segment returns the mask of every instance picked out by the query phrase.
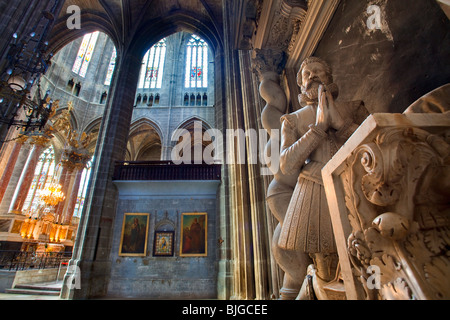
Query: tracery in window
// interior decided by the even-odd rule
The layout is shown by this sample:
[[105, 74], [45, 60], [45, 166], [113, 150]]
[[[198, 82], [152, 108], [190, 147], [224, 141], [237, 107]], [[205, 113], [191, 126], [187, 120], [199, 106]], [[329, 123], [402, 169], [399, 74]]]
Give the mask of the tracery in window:
[[72, 71], [78, 74], [82, 77], [85, 77], [88, 67], [92, 57], [99, 34], [99, 32], [97, 31], [92, 33], [85, 35], [79, 49]]
[[117, 56], [117, 52], [115, 48], [113, 48], [113, 50], [112, 54], [108, 68], [107, 73], [105, 80], [105, 85], [108, 86], [111, 84], [112, 78], [114, 72]]
[[207, 88], [208, 72], [208, 45], [203, 39], [193, 34], [187, 44], [186, 66], [185, 81], [185, 88]]
[[149, 50], [145, 55], [142, 62], [142, 66], [139, 79], [138, 87], [139, 89], [146, 88], [144, 89], [153, 88], [161, 88], [164, 69], [164, 65], [166, 53], [166, 40], [162, 39]]

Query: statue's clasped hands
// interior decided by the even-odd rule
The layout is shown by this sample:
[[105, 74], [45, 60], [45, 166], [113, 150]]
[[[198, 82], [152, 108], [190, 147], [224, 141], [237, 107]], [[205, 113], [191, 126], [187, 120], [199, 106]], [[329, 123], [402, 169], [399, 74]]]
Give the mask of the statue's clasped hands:
[[345, 123], [342, 117], [337, 110], [335, 102], [330, 90], [328, 90], [327, 85], [321, 84], [318, 89], [318, 104], [316, 116], [316, 126], [322, 130], [327, 131], [330, 127], [336, 130], [341, 129]]

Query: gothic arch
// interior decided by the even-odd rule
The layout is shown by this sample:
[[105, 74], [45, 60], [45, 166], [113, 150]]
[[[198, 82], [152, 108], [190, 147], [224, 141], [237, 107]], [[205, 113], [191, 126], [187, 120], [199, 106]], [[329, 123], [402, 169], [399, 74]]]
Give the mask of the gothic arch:
[[144, 23], [142, 27], [136, 32], [136, 36], [130, 46], [134, 52], [142, 58], [147, 51], [156, 43], [163, 38], [175, 33], [182, 31], [188, 32], [196, 34], [206, 41], [214, 54], [223, 48], [222, 40], [212, 22], [207, 23], [191, 17], [185, 13], [176, 13], [164, 18], [158, 19], [151, 23]]
[[91, 134], [92, 136], [91, 142], [89, 144], [87, 148], [91, 154], [93, 154], [95, 150], [97, 141], [98, 134], [101, 126], [102, 118], [103, 117], [98, 117], [98, 118], [91, 121], [88, 125], [87, 124], [83, 130], [86, 134]]
[[195, 121], [198, 121], [202, 123], [202, 128], [205, 132], [206, 131], [213, 128], [206, 120], [201, 118], [202, 117], [194, 116], [189, 117], [191, 118], [184, 119], [181, 123], [176, 126], [176, 129], [185, 129], [189, 130], [188, 128], [193, 125]]
[[105, 33], [113, 42], [119, 54], [120, 42], [116, 36], [114, 29], [109, 20], [99, 15], [91, 13], [81, 13], [82, 29], [74, 29], [72, 30], [67, 28], [67, 20], [70, 16], [66, 14], [57, 20], [50, 36], [48, 51], [51, 52], [56, 53], [69, 44], [79, 38], [94, 31], [99, 31]]
[[153, 129], [157, 132], [162, 142], [164, 137], [162, 131], [159, 124], [150, 119], [142, 117], [134, 121], [133, 122], [130, 127], [130, 132], [129, 136], [134, 136], [141, 126], [146, 125], [153, 127]]
[[98, 117], [87, 124], [83, 130], [88, 134], [94, 133], [95, 134], [98, 132], [100, 125], [101, 127], [102, 117]]
[[131, 161], [157, 161], [161, 160], [162, 150], [162, 131], [156, 123], [146, 118], [141, 118], [133, 123], [131, 126], [127, 144], [127, 150]]
[[[191, 148], [195, 149], [196, 146], [201, 146], [202, 150], [205, 150], [206, 147], [212, 143], [211, 139], [204, 139], [207, 130], [211, 129], [211, 126], [204, 120], [198, 117], [194, 116], [184, 121], [179, 125], [178, 125], [171, 135], [171, 148], [175, 147], [177, 144], [182, 142], [182, 137], [179, 130], [186, 130], [190, 133], [191, 137]], [[202, 131], [200, 136], [195, 131], [197, 129], [196, 122], [201, 122], [201, 131]], [[196, 140], [199, 136], [201, 139], [201, 141]], [[191, 152], [191, 157], [193, 154]]]

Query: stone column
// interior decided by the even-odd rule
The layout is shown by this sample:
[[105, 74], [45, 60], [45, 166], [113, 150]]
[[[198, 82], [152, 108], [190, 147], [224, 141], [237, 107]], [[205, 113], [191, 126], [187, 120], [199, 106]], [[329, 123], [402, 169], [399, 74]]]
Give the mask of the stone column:
[[22, 135], [20, 135], [16, 141], [10, 155], [4, 171], [2, 176], [0, 180], [0, 202], [2, 200], [10, 180], [12, 175], [23, 144], [28, 140], [28, 136]]
[[44, 148], [50, 140], [48, 137], [42, 136], [33, 136], [31, 143], [34, 145], [23, 170], [18, 184], [12, 199], [11, 204], [9, 209], [9, 213], [20, 214], [24, 203], [31, 185], [34, 174], [35, 169], [39, 159], [40, 154]]
[[59, 203], [56, 207], [55, 214], [56, 212], [56, 222], [62, 222], [63, 218], [62, 216], [66, 201], [67, 201], [67, 190], [68, 192], [70, 182], [71, 174], [73, 170], [74, 166], [70, 162], [62, 161], [62, 171], [60, 176], [59, 183], [61, 186], [61, 190], [65, 196], [64, 200]]
[[22, 146], [11, 176], [8, 183], [2, 198], [0, 206], [0, 215], [7, 215], [13, 197], [17, 186], [24, 168], [26, 164], [32, 148], [29, 144], [25, 144], [27, 145]]
[[[90, 297], [106, 295], [110, 273], [110, 255], [113, 236], [113, 226], [116, 213], [117, 195], [117, 190], [113, 183], [112, 178], [116, 161], [123, 161], [126, 151], [126, 147], [133, 110], [134, 100], [141, 63], [140, 55], [135, 52], [119, 52], [116, 71], [105, 108], [101, 129], [98, 137], [91, 178], [85, 204], [85, 209], [81, 217], [76, 241], [74, 246], [72, 259], [69, 264], [68, 271], [65, 276], [61, 297], [65, 299], [86, 299]], [[82, 280], [78, 289], [70, 283], [76, 279]]]
[[77, 166], [76, 171], [75, 178], [70, 194], [70, 196], [68, 196], [67, 204], [65, 210], [62, 221], [64, 225], [66, 225], [70, 224], [73, 214], [76, 203], [80, 185], [81, 181], [82, 174], [84, 169], [84, 166]]

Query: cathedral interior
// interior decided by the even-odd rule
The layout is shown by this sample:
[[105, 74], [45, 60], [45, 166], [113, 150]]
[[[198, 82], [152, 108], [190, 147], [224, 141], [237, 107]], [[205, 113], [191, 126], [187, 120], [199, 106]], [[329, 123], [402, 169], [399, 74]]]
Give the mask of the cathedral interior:
[[37, 0], [1, 1], [0, 9], [0, 292], [7, 292], [26, 279], [37, 283], [60, 278], [60, 299], [128, 298], [133, 299], [299, 300], [450, 300], [450, 2], [445, 0], [324, 0]]

